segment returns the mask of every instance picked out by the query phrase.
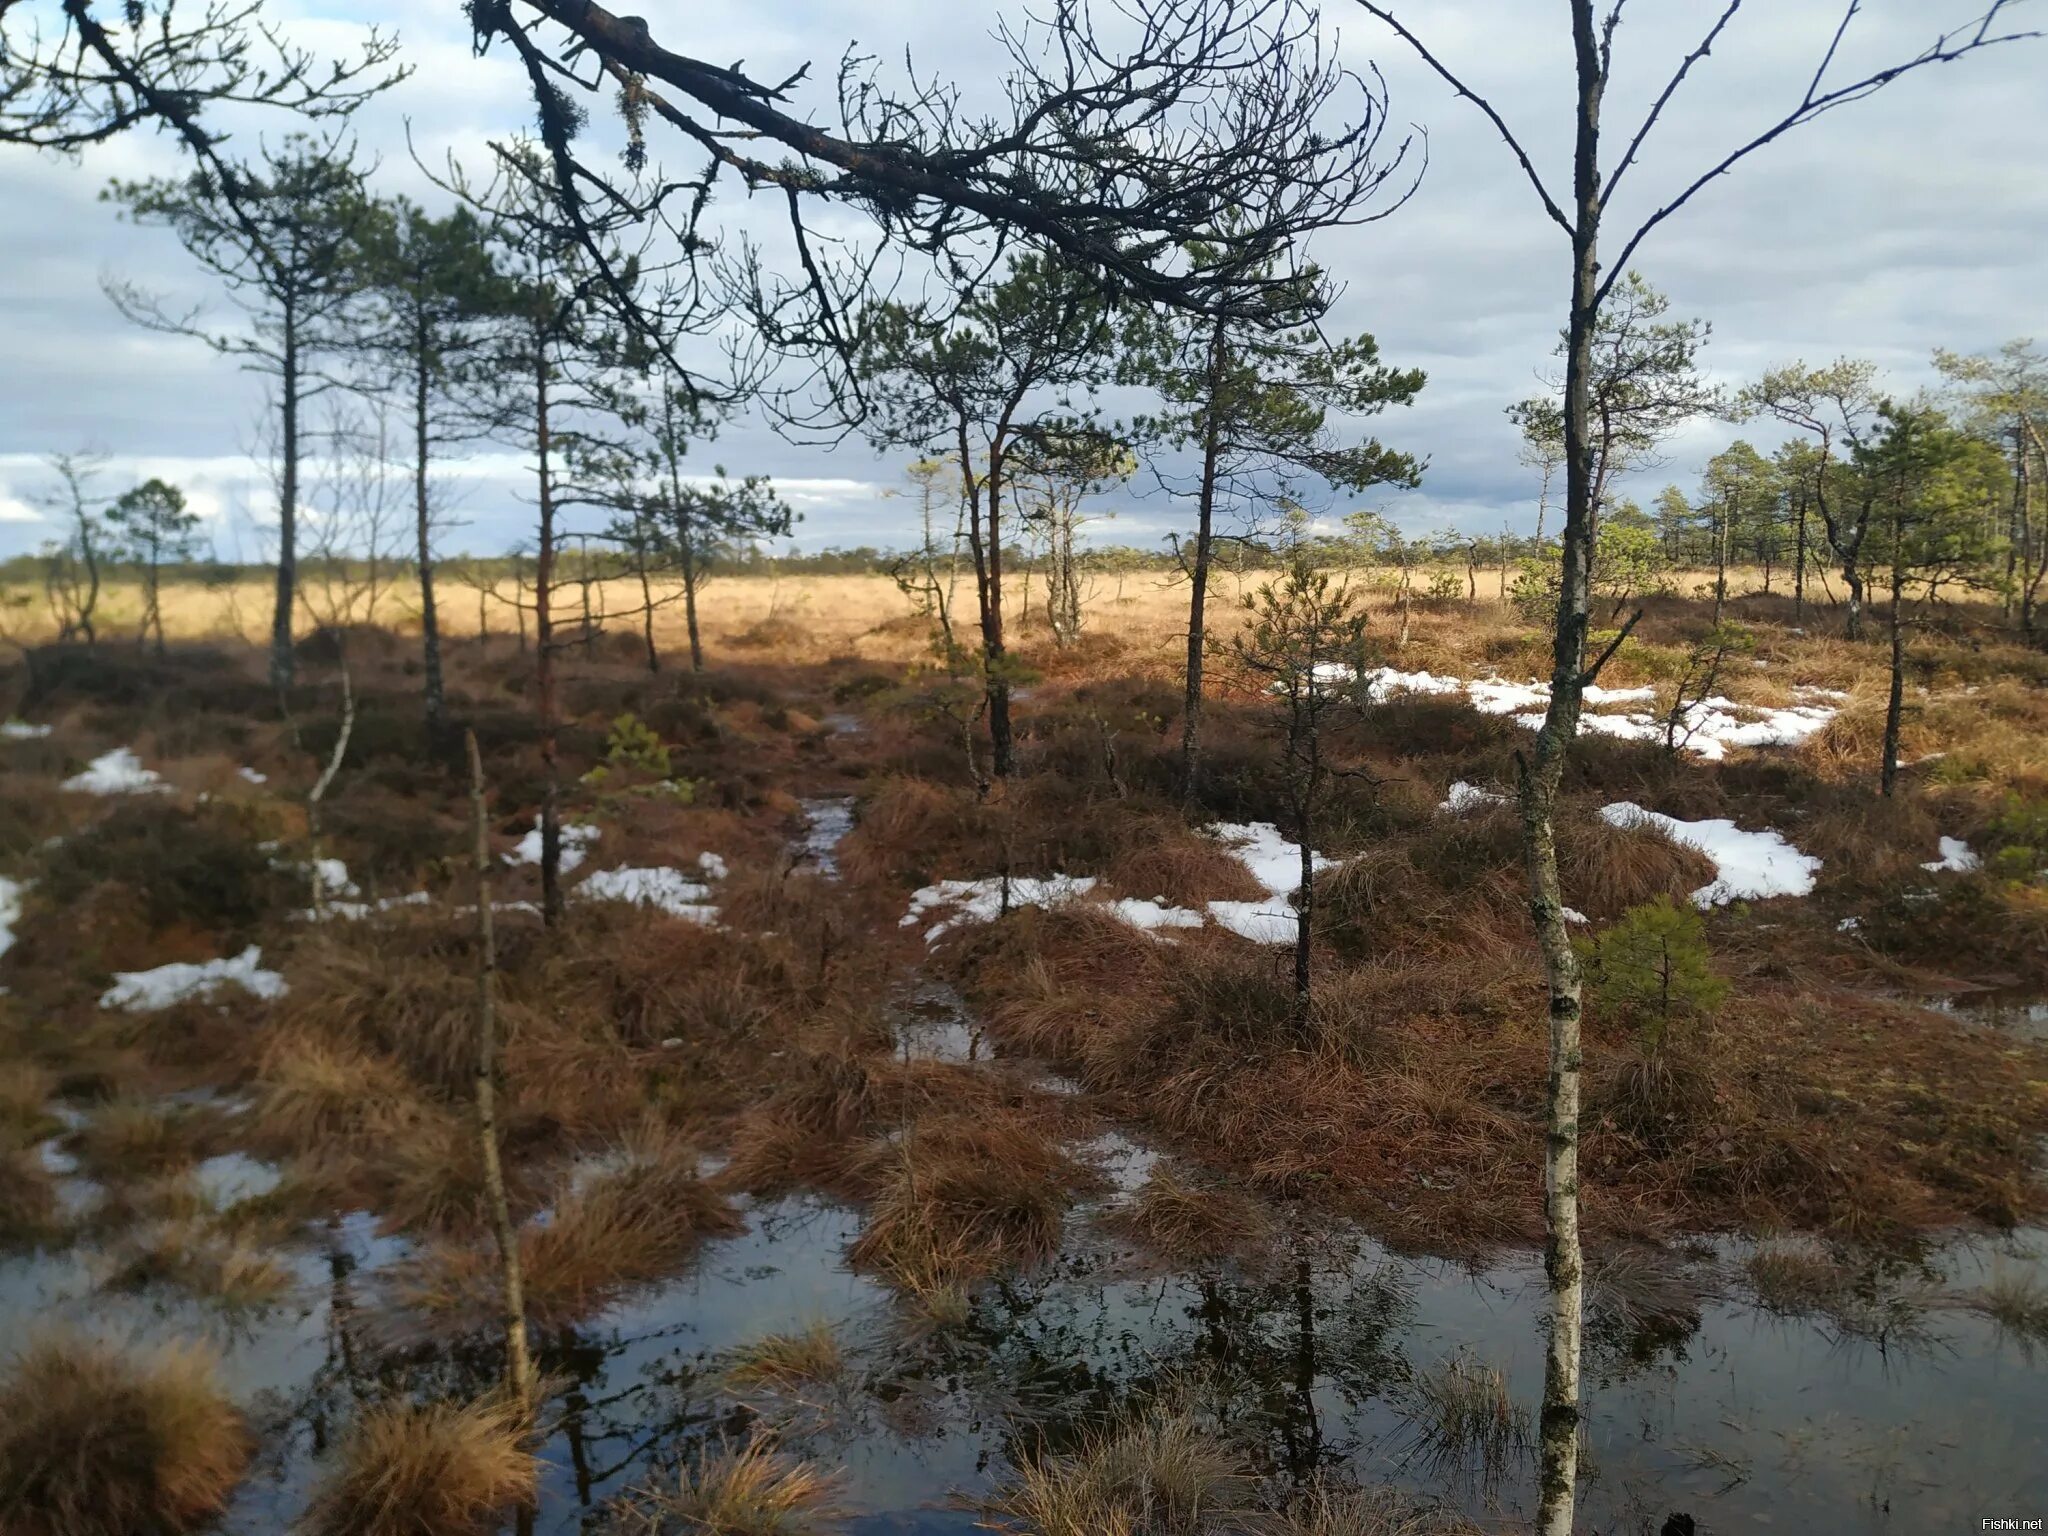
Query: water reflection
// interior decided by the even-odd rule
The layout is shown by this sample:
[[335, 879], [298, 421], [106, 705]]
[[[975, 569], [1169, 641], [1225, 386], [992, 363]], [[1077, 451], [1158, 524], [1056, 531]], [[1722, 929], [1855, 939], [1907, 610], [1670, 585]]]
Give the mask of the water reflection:
[[[1242, 1438], [1256, 1467], [1279, 1490], [1329, 1469], [1447, 1499], [1476, 1514], [1524, 1519], [1535, 1504], [1531, 1458], [1445, 1442], [1438, 1397], [1449, 1361], [1469, 1380], [1497, 1377], [1511, 1404], [1525, 1411], [1540, 1391], [1542, 1287], [1533, 1259], [1476, 1272], [1450, 1263], [1399, 1258], [1358, 1237], [1291, 1235], [1261, 1262], [1162, 1274], [1077, 1216], [1065, 1252], [1042, 1272], [989, 1284], [957, 1328], [914, 1327], [890, 1294], [843, 1263], [859, 1217], [825, 1201], [795, 1198], [751, 1206], [745, 1233], [709, 1246], [693, 1272], [590, 1325], [543, 1338], [539, 1362], [551, 1381], [538, 1532], [592, 1531], [605, 1499], [766, 1417], [790, 1447], [840, 1469], [854, 1533], [954, 1533], [974, 1529], [970, 1504], [1020, 1455], [1071, 1451], [1091, 1432], [1163, 1393], [1189, 1393]], [[1859, 1332], [1840, 1318], [1779, 1316], [1755, 1303], [1743, 1244], [1596, 1255], [1589, 1269], [1587, 1528], [1652, 1531], [1675, 1509], [1723, 1531], [1769, 1520], [1779, 1528], [1871, 1533], [1972, 1528], [1980, 1514], [2048, 1507], [2048, 1367], [1956, 1301], [1998, 1269], [2041, 1268], [2045, 1233], [1858, 1270], [1844, 1317], [1911, 1305], [1926, 1347], [1901, 1352], [1896, 1334]], [[315, 1230], [287, 1302], [233, 1322], [186, 1298], [97, 1292], [91, 1263], [77, 1252], [0, 1261], [0, 1320], [12, 1338], [30, 1317], [79, 1321], [122, 1336], [171, 1332], [215, 1339], [266, 1448], [225, 1529], [275, 1532], [299, 1509], [322, 1458], [360, 1406], [392, 1394], [475, 1396], [494, 1383], [501, 1363], [489, 1340], [380, 1349], [363, 1298], [369, 1279], [407, 1250], [360, 1215]], [[730, 1351], [772, 1332], [795, 1333], [821, 1321], [835, 1329], [847, 1362], [844, 1380], [797, 1403], [727, 1391], [721, 1376]], [[208, 1180], [242, 1194], [251, 1171], [221, 1167]]]

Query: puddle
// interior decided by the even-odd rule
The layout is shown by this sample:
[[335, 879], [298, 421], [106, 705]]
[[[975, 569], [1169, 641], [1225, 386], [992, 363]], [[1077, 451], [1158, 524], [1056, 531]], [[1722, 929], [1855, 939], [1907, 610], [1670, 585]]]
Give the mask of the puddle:
[[799, 803], [806, 816], [806, 829], [795, 844], [798, 853], [828, 879], [836, 879], [840, 873], [836, 853], [840, 841], [854, 828], [854, 796], [804, 798]]
[[854, 735], [863, 733], [866, 728], [865, 722], [857, 715], [844, 711], [828, 711], [821, 718], [821, 723], [835, 735]]
[[929, 978], [920, 978], [893, 1003], [890, 1012], [896, 1030], [897, 1054], [901, 1060], [964, 1063], [992, 1060], [994, 1055], [963, 999], [949, 984]]
[[274, 1165], [240, 1152], [232, 1152], [203, 1160], [193, 1171], [192, 1180], [207, 1203], [214, 1210], [225, 1210], [237, 1204], [269, 1194], [281, 1183], [281, 1174]]
[[2030, 988], [1986, 988], [1956, 994], [1929, 1001], [1927, 1006], [1974, 1024], [2002, 1032], [2016, 1039], [2048, 1044], [2048, 1001]]
[[[1533, 1407], [1541, 1387], [1543, 1284], [1534, 1258], [1473, 1273], [1448, 1262], [1402, 1259], [1361, 1238], [1286, 1250], [1265, 1278], [1223, 1269], [1143, 1276], [1077, 1212], [1064, 1253], [1045, 1270], [982, 1287], [964, 1324], [937, 1331], [907, 1328], [892, 1296], [843, 1262], [860, 1218], [831, 1203], [799, 1197], [748, 1207], [746, 1232], [708, 1246], [693, 1272], [540, 1348], [542, 1370], [570, 1384], [551, 1405], [537, 1532], [573, 1536], [602, 1502], [708, 1440], [740, 1437], [773, 1400], [733, 1398], [717, 1380], [725, 1352], [765, 1334], [831, 1323], [850, 1362], [847, 1380], [781, 1424], [785, 1445], [838, 1470], [854, 1536], [933, 1536], [977, 1529], [956, 1500], [991, 1488], [1019, 1437], [1060, 1447], [1178, 1376], [1245, 1440], [1259, 1471], [1283, 1484], [1326, 1469], [1399, 1485], [1491, 1518], [1525, 1522], [1535, 1507], [1535, 1468], [1527, 1455], [1482, 1468], [1433, 1440], [1416, 1383], [1454, 1356], [1500, 1371], [1516, 1404]], [[1855, 1536], [1972, 1529], [1982, 1513], [2048, 1505], [2048, 1362], [1955, 1305], [1934, 1308], [1915, 1349], [1853, 1343], [1822, 1323], [1767, 1315], [1726, 1284], [1649, 1327], [1596, 1310], [1589, 1328], [1587, 1530], [1637, 1531], [1686, 1510], [1706, 1529], [1826, 1530]], [[288, 1302], [232, 1326], [190, 1301], [94, 1294], [88, 1260], [72, 1253], [0, 1260], [0, 1331], [14, 1337], [27, 1320], [79, 1322], [117, 1337], [206, 1336], [218, 1345], [235, 1392], [266, 1446], [222, 1529], [244, 1536], [288, 1526], [353, 1407], [391, 1393], [478, 1394], [497, 1368], [494, 1351], [474, 1344], [379, 1358], [356, 1314], [364, 1277], [405, 1252], [361, 1215], [311, 1232]], [[1960, 1246], [1927, 1263], [1918, 1278], [1966, 1293], [1997, 1269], [2042, 1268], [2048, 1230], [2003, 1243]], [[1143, 1182], [1149, 1150], [1114, 1134], [1088, 1147], [1122, 1189]], [[1705, 1261], [1718, 1268], [1742, 1252], [1731, 1243]]]

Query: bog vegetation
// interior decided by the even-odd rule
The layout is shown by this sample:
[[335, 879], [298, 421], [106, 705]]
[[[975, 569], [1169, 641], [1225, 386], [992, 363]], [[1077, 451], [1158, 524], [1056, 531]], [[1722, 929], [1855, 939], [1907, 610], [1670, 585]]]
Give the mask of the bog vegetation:
[[[1537, 517], [1427, 533], [1350, 498], [1421, 483], [1430, 449], [1401, 431], [1425, 374], [1327, 327], [1339, 279], [1303, 254], [1309, 233], [1397, 215], [1420, 157], [1389, 137], [1386, 95], [1331, 63], [1306, 6], [1144, 0], [1118, 44], [1071, 7], [1011, 38], [1013, 125], [965, 121], [946, 88], [852, 71], [850, 140], [783, 114], [788, 90], [693, 62], [598, 7], [470, 6], [475, 32], [537, 81], [535, 130], [436, 175], [434, 210], [395, 193], [346, 129], [408, 66], [389, 38], [318, 66], [247, 12], [141, 5], [116, 29], [69, 5], [47, 36], [0, 7], [0, 140], [62, 153], [153, 120], [181, 143], [192, 173], [109, 187], [125, 217], [168, 228], [240, 316], [219, 330], [118, 279], [122, 312], [267, 377], [277, 534], [260, 567], [218, 563], [180, 486], [53, 458], [55, 540], [0, 573], [0, 1536], [169, 1536], [225, 1521], [326, 1532], [816, 1532], [918, 1506], [1034, 1536], [1464, 1532], [1511, 1518], [1565, 1536], [1587, 1497], [1615, 1522], [1699, 1493], [1580, 1465], [1602, 1402], [1583, 1355], [1627, 1377], [1739, 1306], [1904, 1350], [1945, 1322], [2033, 1361], [2048, 1308], [2023, 1241], [2047, 1217], [2048, 945], [2048, 358], [2031, 342], [1938, 356], [1917, 394], [1852, 356], [1714, 383], [1706, 327], [1648, 280], [1643, 228], [1601, 248], [1602, 196], [1539, 203], [1577, 255], [1555, 390], [1514, 404]], [[783, 553], [796, 513], [765, 477], [706, 465], [705, 447], [746, 411], [793, 432], [861, 433], [905, 463], [917, 542], [800, 558]], [[1390, 1342], [1406, 1260], [1510, 1268], [1542, 1252], [1540, 1381], [1448, 1338], [1410, 1359]], [[722, 175], [784, 191], [798, 237], [835, 201], [872, 219], [873, 258], [778, 276], [715, 227]], [[534, 527], [512, 551], [461, 550], [446, 494], [457, 460], [492, 445], [524, 456]], [[1599, 127], [1616, 20], [1575, 2], [1577, 184], [1612, 191], [1669, 98], [1603, 163]], [[1909, 70], [2015, 42], [1998, 6], [1876, 78], [1815, 80], [1751, 151]], [[1144, 474], [1186, 515], [1163, 549], [1121, 549], [1083, 531], [1116, 488]], [[1622, 487], [1703, 418], [1745, 434], [1641, 506]], [[1189, 1359], [1153, 1359], [1132, 1343], [1180, 1284], [1202, 1334]], [[586, 71], [619, 94], [620, 170], [584, 155]], [[698, 181], [658, 175], [656, 128], [712, 154]], [[1084, 1341], [1057, 1319], [1089, 1287], [1126, 1309]], [[895, 1466], [965, 1432], [984, 1449], [952, 1475]], [[1951, 1263], [1956, 1238], [2014, 1244], [1972, 1284]], [[267, 110], [298, 131], [229, 140], [209, 124]], [[1287, 1319], [1231, 1335], [1234, 1287]], [[881, 255], [935, 257], [925, 283], [886, 285]], [[614, 1397], [594, 1385], [627, 1356], [644, 1378]]]

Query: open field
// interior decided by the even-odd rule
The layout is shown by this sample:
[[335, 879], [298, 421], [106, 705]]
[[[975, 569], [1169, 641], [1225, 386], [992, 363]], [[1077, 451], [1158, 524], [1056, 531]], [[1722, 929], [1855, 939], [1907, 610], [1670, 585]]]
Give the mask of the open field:
[[[1330, 729], [1338, 778], [1318, 842], [1315, 1005], [1304, 1029], [1291, 1012], [1287, 903], [1244, 828], [1286, 820], [1271, 701], [1217, 661], [1200, 795], [1186, 813], [1176, 778], [1183, 589], [1142, 577], [1099, 584], [1076, 646], [1023, 626], [1017, 776], [980, 794], [961, 737], [971, 706], [886, 578], [722, 579], [705, 590], [707, 671], [690, 673], [676, 607], [661, 610], [656, 674], [629, 619], [560, 654], [562, 821], [577, 831], [562, 922], [543, 926], [530, 842], [548, 773], [509, 605], [481, 641], [449, 597], [450, 713], [477, 736], [489, 797], [506, 1195], [544, 1387], [536, 1458], [496, 1403], [499, 1271], [475, 1118], [476, 899], [461, 748], [420, 721], [415, 637], [395, 594], [375, 626], [309, 635], [282, 715], [254, 645], [262, 588], [167, 591], [168, 658], [115, 639], [7, 659], [0, 761], [0, 1157], [0, 1329], [18, 1356], [0, 1370], [0, 1509], [79, 1423], [119, 1411], [134, 1425], [119, 1509], [163, 1509], [162, 1528], [373, 1530], [377, 1498], [432, 1505], [441, 1530], [496, 1530], [532, 1500], [541, 1530], [1103, 1531], [1456, 1531], [1513, 1527], [1533, 1505], [1545, 1018], [1508, 791], [1526, 728], [1467, 684], [1520, 688], [1547, 669], [1547, 639], [1500, 601], [1417, 603], [1408, 644], [1377, 594], [1367, 635], [1389, 677]], [[1579, 744], [1559, 818], [1566, 892], [1593, 942], [1660, 897], [1678, 904], [1741, 873], [1681, 828], [1724, 818], [1811, 876], [1804, 892], [1709, 901], [1700, 916], [1719, 1001], [1654, 1032], [1617, 1006], [1589, 1014], [1583, 1204], [1589, 1245], [1591, 1529], [1650, 1529], [1675, 1508], [1729, 1530], [1764, 1512], [1834, 1530], [1940, 1529], [1997, 1495], [2037, 1503], [2048, 1455], [2048, 1367], [2039, 1356], [2048, 991], [2048, 655], [2016, 645], [1989, 608], [1912, 637], [1901, 792], [1874, 793], [1887, 666], [1881, 637], [1845, 642], [1835, 613], [1752, 595], [1733, 604], [1757, 642], [1722, 679], [1732, 736], [1718, 757], [1595, 729]], [[1703, 601], [1657, 597], [1602, 684], [1657, 705], [1708, 621]], [[357, 700], [349, 744], [314, 820], [308, 803], [341, 723], [340, 654]], [[1170, 1526], [1117, 1524], [1166, 1497], [1207, 1513]], [[111, 1335], [150, 1345], [125, 1367], [88, 1343]], [[1747, 743], [1741, 728], [1791, 720], [1798, 739]], [[1602, 811], [1626, 801], [1673, 822], [1618, 825]], [[114, 1530], [95, 1505], [62, 1531]], [[1999, 1424], [1959, 1446], [1939, 1425]]]

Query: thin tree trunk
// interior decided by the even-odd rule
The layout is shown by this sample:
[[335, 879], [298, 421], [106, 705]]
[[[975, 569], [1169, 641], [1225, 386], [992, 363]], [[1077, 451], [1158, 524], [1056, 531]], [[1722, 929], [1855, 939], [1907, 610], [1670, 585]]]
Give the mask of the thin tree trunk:
[[693, 545], [686, 534], [682, 542], [685, 612], [692, 671], [700, 674], [706, 669], [700, 629], [697, 597], [699, 574]]
[[414, 478], [418, 576], [421, 601], [424, 707], [431, 734], [438, 736], [445, 726], [445, 700], [441, 649], [434, 581], [428, 477], [431, 442], [429, 414], [429, 369], [427, 328], [423, 317], [416, 328], [414, 396], [415, 455]]
[[1014, 770], [1014, 747], [1010, 703], [1010, 682], [1007, 674], [1002, 604], [1002, 559], [1000, 502], [1003, 456], [1000, 436], [991, 446], [987, 484], [988, 572], [983, 620], [991, 744], [991, 769], [995, 777], [1006, 780]]
[[281, 366], [281, 481], [275, 595], [269, 668], [271, 686], [281, 695], [292, 684], [294, 673], [293, 638], [293, 607], [295, 599], [296, 561], [295, 545], [299, 463], [299, 356], [295, 307], [288, 299], [284, 306]]
[[1805, 495], [1800, 493], [1797, 504], [1796, 543], [1796, 561], [1794, 577], [1794, 616], [1796, 625], [1804, 625], [1806, 571], [1808, 560], [1808, 509]]
[[1183, 714], [1182, 765], [1182, 807], [1185, 814], [1194, 816], [1199, 804], [1200, 737], [1204, 703], [1203, 687], [1206, 634], [1206, 594], [1213, 549], [1213, 514], [1220, 455], [1220, 394], [1223, 356], [1223, 326], [1219, 321], [1212, 332], [1209, 362], [1208, 398], [1203, 443], [1203, 465], [1198, 500], [1198, 521], [1191, 584]]
[[1727, 560], [1730, 524], [1732, 520], [1732, 506], [1724, 502], [1720, 509], [1715, 531], [1716, 543], [1716, 577], [1714, 591], [1713, 623], [1718, 627], [1722, 622], [1727, 593]]
[[474, 732], [464, 732], [469, 766], [473, 837], [473, 866], [476, 878], [477, 984], [475, 1105], [487, 1203], [501, 1266], [501, 1293], [506, 1345], [507, 1388], [525, 1423], [529, 1424], [536, 1405], [537, 1387], [527, 1332], [519, 1238], [510, 1211], [502, 1167], [496, 1111], [498, 1040], [495, 1006], [496, 965], [490, 855], [483, 774]]
[[643, 633], [647, 666], [650, 673], [658, 674], [660, 669], [659, 656], [655, 641], [654, 620], [655, 607], [651, 592], [644, 541], [642, 546], [635, 551], [635, 560], [642, 597]]
[[1545, 1263], [1550, 1309], [1539, 1432], [1540, 1500], [1537, 1527], [1540, 1536], [1572, 1536], [1578, 1463], [1583, 1268], [1579, 1231], [1579, 1137], [1582, 1003], [1579, 967], [1565, 919], [1555, 835], [1555, 807], [1565, 762], [1577, 733], [1583, 697], [1593, 515], [1593, 444], [1589, 441], [1591, 345], [1597, 314], [1600, 217], [1599, 120], [1604, 84], [1591, 0], [1572, 0], [1578, 100], [1574, 179], [1573, 288], [1568, 328], [1564, 415], [1567, 492], [1550, 700], [1531, 762], [1521, 772], [1520, 796], [1531, 913], [1549, 984], [1549, 1054], [1545, 1183]]
[[538, 533], [535, 579], [536, 704], [544, 778], [541, 824], [541, 872], [543, 921], [550, 927], [559, 921], [563, 910], [555, 674], [551, 595], [555, 556], [554, 513], [550, 466], [549, 371], [544, 338], [536, 338], [536, 440], [538, 471]]
[[[1903, 574], [1902, 558], [1895, 553], [1891, 575], [1889, 625], [1890, 658], [1889, 681], [1881, 773], [1881, 795], [1892, 796], [1898, 772], [1903, 703], [1903, 676], [1904, 666], [1902, 602]], [[1896, 551], [1901, 534], [1894, 529], [1894, 546]]]

